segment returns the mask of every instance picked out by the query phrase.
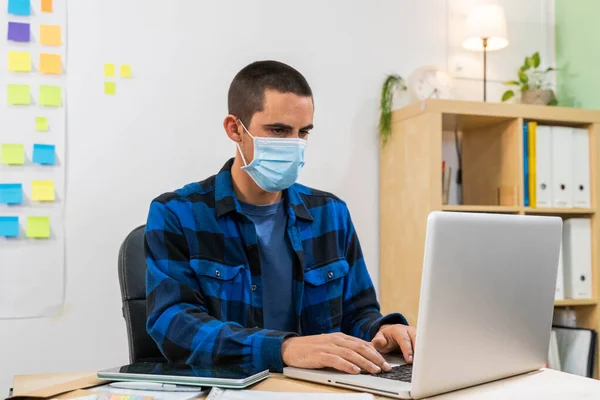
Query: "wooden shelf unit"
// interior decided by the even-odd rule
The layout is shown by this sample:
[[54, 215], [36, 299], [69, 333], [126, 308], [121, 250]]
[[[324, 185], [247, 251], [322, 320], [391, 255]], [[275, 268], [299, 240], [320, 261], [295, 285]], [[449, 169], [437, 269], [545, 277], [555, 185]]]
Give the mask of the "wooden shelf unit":
[[566, 307], [587, 306], [596, 306], [598, 303], [598, 301], [594, 299], [566, 299], [562, 300], [559, 300], [555, 301], [555, 307]]
[[[568, 299], [555, 302], [555, 307], [574, 307], [579, 326], [600, 331], [600, 306], [597, 301], [600, 297], [600, 225], [595, 211], [599, 204], [600, 176], [598, 172], [600, 152], [600, 111], [556, 107], [443, 100], [427, 100], [393, 111], [392, 133], [386, 145], [381, 145], [380, 166], [380, 299], [383, 312], [401, 311], [412, 325], [416, 325], [418, 310], [427, 217], [431, 211], [502, 213], [524, 215], [555, 215], [564, 218], [590, 218], [592, 222], [592, 265], [593, 299]], [[523, 158], [523, 122], [530, 120], [543, 124], [587, 128], [590, 133], [591, 209], [537, 209], [523, 206], [524, 181], [522, 172]], [[463, 185], [462, 194], [464, 205], [442, 205], [441, 174], [443, 132], [457, 132], [461, 139]], [[498, 187], [516, 188], [518, 201], [514, 206], [498, 206]], [[596, 357], [596, 378], [599, 370], [600, 357], [600, 352]]]

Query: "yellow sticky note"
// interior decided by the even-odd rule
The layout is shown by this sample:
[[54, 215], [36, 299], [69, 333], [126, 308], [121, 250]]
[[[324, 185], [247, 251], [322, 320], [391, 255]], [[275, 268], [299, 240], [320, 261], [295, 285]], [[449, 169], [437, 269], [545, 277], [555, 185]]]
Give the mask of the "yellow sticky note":
[[31, 58], [29, 52], [12, 52], [12, 51], [8, 53], [8, 68], [10, 71], [21, 72], [31, 72]]
[[106, 95], [115, 95], [116, 93], [116, 83], [114, 82], [105, 82], [104, 89]]
[[40, 72], [44, 74], [53, 74], [57, 75], [61, 74], [62, 70], [61, 55], [59, 54], [52, 54], [40, 53]]
[[33, 180], [32, 183], [32, 199], [35, 201], [55, 201], [55, 196], [54, 181], [50, 180]]
[[17, 105], [30, 105], [30, 98], [29, 85], [19, 84], [9, 84], [7, 90], [7, 100], [8, 104]]
[[46, 216], [27, 216], [26, 231], [26, 238], [50, 238], [50, 218]]
[[48, 121], [46, 117], [36, 117], [36, 131], [40, 132], [44, 132], [48, 131], [49, 127], [48, 126]]
[[62, 46], [61, 31], [61, 27], [58, 25], [40, 25], [40, 44], [48, 46]]
[[60, 107], [62, 104], [61, 86], [57, 86], [41, 85], [40, 88], [39, 101], [40, 105], [52, 107]]
[[129, 65], [121, 65], [120, 70], [120, 74], [122, 78], [130, 78], [131, 76], [131, 66]]
[[115, 75], [115, 64], [105, 64], [104, 67], [104, 76], [107, 77], [114, 77]]
[[1, 151], [1, 163], [9, 165], [21, 165], [25, 163], [25, 159], [24, 144], [2, 144]]

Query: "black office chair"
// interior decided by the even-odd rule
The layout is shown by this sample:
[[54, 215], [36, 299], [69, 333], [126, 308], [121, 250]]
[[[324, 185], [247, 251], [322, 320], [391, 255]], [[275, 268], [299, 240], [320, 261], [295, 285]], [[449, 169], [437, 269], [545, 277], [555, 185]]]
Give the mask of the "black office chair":
[[132, 231], [124, 240], [119, 251], [118, 270], [122, 301], [122, 310], [126, 323], [128, 339], [130, 362], [167, 362], [154, 341], [146, 331], [146, 295], [145, 284], [146, 264], [144, 250], [144, 232], [145, 226], [140, 226]]

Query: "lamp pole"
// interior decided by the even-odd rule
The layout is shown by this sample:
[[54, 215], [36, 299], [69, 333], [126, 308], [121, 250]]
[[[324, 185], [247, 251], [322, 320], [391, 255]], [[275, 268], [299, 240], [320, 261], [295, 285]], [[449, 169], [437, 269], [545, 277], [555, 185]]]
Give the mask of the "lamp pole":
[[487, 79], [487, 52], [488, 38], [482, 38], [483, 50], [484, 61], [483, 64], [483, 99], [485, 103], [487, 100], [487, 89], [486, 91], [487, 83], [486, 85]]

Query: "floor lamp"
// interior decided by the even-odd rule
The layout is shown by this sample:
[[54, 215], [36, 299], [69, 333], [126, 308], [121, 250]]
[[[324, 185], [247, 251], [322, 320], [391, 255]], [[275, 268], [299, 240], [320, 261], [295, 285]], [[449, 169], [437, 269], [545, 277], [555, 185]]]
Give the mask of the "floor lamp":
[[502, 49], [508, 45], [506, 30], [506, 21], [503, 9], [497, 5], [482, 5], [475, 8], [469, 13], [466, 23], [466, 37], [462, 44], [465, 49], [475, 51], [483, 51], [483, 100], [487, 102], [487, 52]]

